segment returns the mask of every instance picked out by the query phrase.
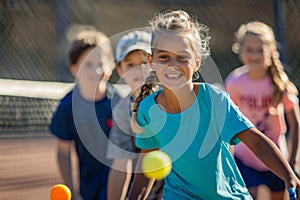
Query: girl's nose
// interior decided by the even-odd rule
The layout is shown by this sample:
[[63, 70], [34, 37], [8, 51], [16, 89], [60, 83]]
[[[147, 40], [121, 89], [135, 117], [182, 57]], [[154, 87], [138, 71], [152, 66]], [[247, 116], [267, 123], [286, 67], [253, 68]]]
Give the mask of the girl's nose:
[[171, 58], [168, 63], [167, 65], [171, 67], [177, 67], [178, 65], [176, 58]]
[[252, 57], [253, 56], [256, 56], [257, 57], [262, 55], [262, 52], [258, 50], [255, 50], [251, 52]]

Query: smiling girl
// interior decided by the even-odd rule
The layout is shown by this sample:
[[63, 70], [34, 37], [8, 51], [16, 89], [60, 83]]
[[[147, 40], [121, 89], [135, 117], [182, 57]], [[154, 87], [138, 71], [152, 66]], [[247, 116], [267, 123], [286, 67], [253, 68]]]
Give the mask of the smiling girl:
[[[136, 145], [143, 150], [137, 165], [139, 171], [141, 161], [146, 153], [158, 149], [168, 154], [172, 160], [172, 170], [165, 180], [163, 195], [163, 200], [204, 199], [251, 199], [250, 195], [228, 148], [229, 144], [237, 144], [241, 140], [268, 166], [285, 181], [287, 187], [298, 187], [300, 183], [287, 162], [274, 143], [255, 128], [252, 124], [238, 109], [226, 93], [207, 83], [193, 83], [192, 76], [199, 71], [201, 60], [209, 55], [208, 43], [209, 39], [206, 26], [200, 24], [181, 9], [157, 15], [152, 22], [152, 58], [150, 62], [157, 77], [142, 87], [140, 95], [136, 99], [132, 121], [135, 131], [141, 133], [136, 138]], [[138, 195], [149, 182], [142, 173], [136, 173], [130, 199], [138, 199]], [[152, 88], [158, 84], [163, 88], [156, 91]]]

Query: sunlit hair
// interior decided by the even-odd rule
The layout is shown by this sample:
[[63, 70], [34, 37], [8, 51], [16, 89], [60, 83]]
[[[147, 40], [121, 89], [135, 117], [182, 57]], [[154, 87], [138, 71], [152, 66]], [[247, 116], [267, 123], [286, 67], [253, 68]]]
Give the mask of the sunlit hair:
[[243, 44], [244, 39], [247, 34], [251, 34], [257, 36], [262, 40], [264, 44], [268, 45], [272, 52], [271, 59], [271, 64], [268, 69], [268, 73], [271, 78], [273, 85], [273, 93], [270, 109], [278, 108], [277, 107], [281, 100], [284, 92], [286, 91], [293, 94], [297, 95], [298, 93], [297, 89], [293, 83], [289, 79], [279, 58], [279, 53], [277, 49], [275, 36], [272, 28], [264, 23], [255, 21], [245, 24], [241, 25], [238, 30], [235, 34], [236, 40], [232, 47], [233, 51], [238, 54], [240, 53], [240, 50]]
[[182, 35], [187, 34], [191, 34], [192, 38], [191, 44], [194, 51], [204, 59], [210, 55], [209, 40], [210, 42], [209, 30], [207, 26], [203, 24], [198, 23], [197, 20], [192, 17], [184, 11], [180, 10], [175, 10], [177, 11], [172, 11], [164, 13], [160, 13], [156, 16], [149, 22], [152, 33], [151, 48], [155, 47], [155, 42], [158, 37], [163, 34], [167, 31], [177, 34]]
[[[152, 31], [151, 47], [155, 49], [155, 42], [160, 36], [168, 31], [175, 34], [186, 37], [190, 39], [191, 46], [197, 56], [200, 56], [202, 60], [209, 56], [210, 52], [209, 43], [210, 37], [208, 33], [208, 27], [204, 25], [197, 22], [197, 20], [192, 17], [184, 11], [180, 10], [174, 11], [169, 11], [165, 13], [159, 13], [149, 22], [151, 31]], [[137, 115], [138, 107], [141, 101], [147, 96], [159, 89], [159, 83], [155, 73], [153, 72], [142, 87], [139, 96], [135, 99], [135, 103], [133, 107], [132, 121], [131, 125], [133, 130], [137, 133], [142, 133], [142, 128], [138, 124], [136, 119]]]
[[99, 31], [93, 30], [86, 30], [81, 32], [74, 38], [74, 39], [71, 45], [71, 47], [69, 51], [69, 60], [70, 64], [77, 64], [78, 61], [81, 55], [85, 53], [88, 49], [89, 50], [96, 48], [96, 47], [100, 49], [101, 53], [105, 56], [108, 61], [110, 65], [110, 68], [113, 69], [115, 68], [115, 63], [111, 61], [114, 61], [112, 48], [111, 45], [109, 38], [103, 33]]

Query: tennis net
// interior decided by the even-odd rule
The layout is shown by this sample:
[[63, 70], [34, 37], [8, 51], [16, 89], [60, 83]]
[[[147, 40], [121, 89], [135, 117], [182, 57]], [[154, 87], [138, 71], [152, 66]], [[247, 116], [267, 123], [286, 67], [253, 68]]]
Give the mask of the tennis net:
[[73, 83], [48, 82], [5, 79], [0, 79], [0, 138], [24, 137], [35, 136], [47, 136], [49, 132], [49, 126], [52, 116], [55, 111], [60, 99], [69, 91], [73, 88]]

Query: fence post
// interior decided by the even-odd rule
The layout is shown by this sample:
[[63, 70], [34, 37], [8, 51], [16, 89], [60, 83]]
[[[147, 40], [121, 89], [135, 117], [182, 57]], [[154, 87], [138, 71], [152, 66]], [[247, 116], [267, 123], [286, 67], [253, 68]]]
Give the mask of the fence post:
[[59, 81], [66, 82], [70, 81], [69, 74], [70, 74], [68, 66], [67, 58], [68, 42], [66, 36], [66, 32], [68, 28], [70, 23], [69, 20], [69, 5], [68, 0], [55, 0], [55, 5], [56, 17], [55, 21], [56, 31], [56, 43], [57, 41], [56, 50], [56, 67], [57, 75], [56, 79]]
[[280, 57], [282, 62], [287, 65], [289, 62], [288, 63], [287, 51], [287, 47], [286, 28], [286, 15], [285, 0], [274, 0], [274, 6], [275, 26], [275, 32], [276, 38], [279, 43], [279, 48]]

